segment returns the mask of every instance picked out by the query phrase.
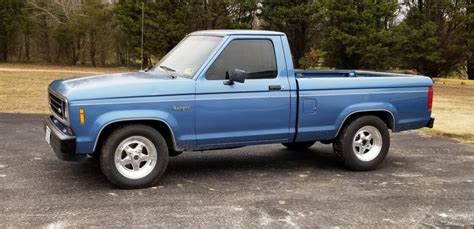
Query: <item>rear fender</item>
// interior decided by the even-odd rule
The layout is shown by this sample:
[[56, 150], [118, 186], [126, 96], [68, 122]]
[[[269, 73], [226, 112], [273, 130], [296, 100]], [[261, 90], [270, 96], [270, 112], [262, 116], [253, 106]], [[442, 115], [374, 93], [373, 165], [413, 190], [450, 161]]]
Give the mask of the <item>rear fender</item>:
[[394, 131], [396, 130], [398, 121], [397, 109], [393, 105], [389, 103], [358, 103], [360, 104], [355, 104], [347, 107], [340, 113], [336, 120], [337, 131], [334, 137], [338, 135], [342, 127], [345, 123], [349, 117], [358, 113], [375, 112], [388, 112], [392, 117], [393, 122], [392, 125]]

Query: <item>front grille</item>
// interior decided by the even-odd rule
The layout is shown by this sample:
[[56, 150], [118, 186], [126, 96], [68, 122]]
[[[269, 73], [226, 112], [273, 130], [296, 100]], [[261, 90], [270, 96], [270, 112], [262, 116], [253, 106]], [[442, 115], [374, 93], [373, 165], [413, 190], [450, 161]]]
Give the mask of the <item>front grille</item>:
[[54, 115], [61, 120], [66, 121], [67, 119], [66, 111], [67, 107], [66, 101], [61, 98], [58, 96], [50, 92], [48, 92], [49, 96], [49, 105], [53, 114]]

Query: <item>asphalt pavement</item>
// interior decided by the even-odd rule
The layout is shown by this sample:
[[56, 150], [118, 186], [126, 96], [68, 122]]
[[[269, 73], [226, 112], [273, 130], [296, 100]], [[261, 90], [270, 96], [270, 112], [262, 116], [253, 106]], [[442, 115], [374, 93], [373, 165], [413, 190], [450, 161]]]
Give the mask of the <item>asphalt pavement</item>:
[[43, 227], [56, 228], [72, 226], [101, 226], [174, 227], [199, 227], [206, 228], [223, 227], [254, 228], [258, 227], [299, 228], [364, 226], [411, 227], [456, 226], [474, 227], [474, 146], [460, 144], [448, 138], [424, 136], [415, 131], [392, 134], [392, 144], [386, 161], [378, 170], [369, 172], [354, 172], [346, 170], [333, 154], [330, 145], [316, 144], [308, 151], [298, 152], [288, 150], [280, 145], [267, 145], [206, 152], [186, 152], [180, 156], [170, 159], [168, 169], [157, 186], [140, 190], [121, 190], [110, 184], [101, 173], [97, 163], [88, 158], [78, 163], [59, 161], [44, 140], [41, 115], [0, 114], [0, 228], [11, 227]]

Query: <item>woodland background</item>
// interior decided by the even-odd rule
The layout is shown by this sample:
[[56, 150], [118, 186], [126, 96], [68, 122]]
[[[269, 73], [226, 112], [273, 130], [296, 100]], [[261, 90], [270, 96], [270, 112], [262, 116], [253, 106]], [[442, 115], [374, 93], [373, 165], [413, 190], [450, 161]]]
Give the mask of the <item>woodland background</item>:
[[155, 63], [185, 36], [192, 31], [210, 29], [262, 29], [282, 31], [288, 35], [296, 67], [318, 69], [361, 69], [403, 71], [407, 70], [433, 77], [455, 76], [461, 78], [474, 79], [474, 0], [288, 0], [147, 0], [0, 0], [0, 62], [19, 62], [78, 66], [140, 66], [141, 56], [141, 29], [142, 7], [144, 5], [144, 65]]

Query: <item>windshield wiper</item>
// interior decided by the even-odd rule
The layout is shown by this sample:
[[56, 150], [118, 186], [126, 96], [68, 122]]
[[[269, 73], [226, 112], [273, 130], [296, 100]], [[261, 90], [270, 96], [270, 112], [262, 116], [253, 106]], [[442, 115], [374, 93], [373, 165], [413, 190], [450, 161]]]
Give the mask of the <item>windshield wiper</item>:
[[176, 70], [172, 68], [162, 65], [159, 66], [159, 67], [165, 70], [173, 72], [176, 72]]
[[171, 78], [172, 77], [173, 79], [177, 78], [177, 76], [173, 74], [172, 73], [172, 72], [176, 72], [176, 70], [172, 68], [162, 65], [159, 66], [159, 67], [167, 72]]

